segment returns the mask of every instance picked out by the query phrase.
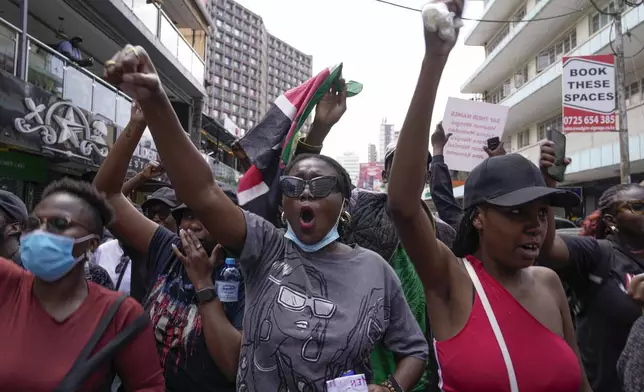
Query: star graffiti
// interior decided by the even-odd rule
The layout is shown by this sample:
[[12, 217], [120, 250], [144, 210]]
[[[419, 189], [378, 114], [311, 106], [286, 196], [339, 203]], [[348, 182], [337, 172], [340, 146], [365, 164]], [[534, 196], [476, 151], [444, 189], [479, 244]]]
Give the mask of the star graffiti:
[[70, 105], [65, 112], [64, 117], [57, 114], [52, 115], [54, 119], [60, 128], [58, 143], [61, 144], [69, 140], [75, 147], [80, 147], [80, 142], [78, 136], [78, 132], [84, 132], [86, 128], [84, 124], [78, 122], [77, 117], [73, 108]]

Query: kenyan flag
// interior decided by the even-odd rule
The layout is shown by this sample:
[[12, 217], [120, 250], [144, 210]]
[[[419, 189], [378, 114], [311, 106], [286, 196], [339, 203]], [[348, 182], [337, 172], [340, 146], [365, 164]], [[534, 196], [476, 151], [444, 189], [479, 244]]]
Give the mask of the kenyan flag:
[[313, 109], [340, 76], [342, 69], [342, 63], [324, 70], [301, 85], [282, 94], [275, 100], [262, 120], [238, 142], [251, 164], [239, 183], [237, 196], [241, 207], [262, 217], [275, 224], [279, 224], [278, 209], [281, 193], [279, 189], [278, 182], [284, 168], [288, 163], [294, 153], [300, 130]]

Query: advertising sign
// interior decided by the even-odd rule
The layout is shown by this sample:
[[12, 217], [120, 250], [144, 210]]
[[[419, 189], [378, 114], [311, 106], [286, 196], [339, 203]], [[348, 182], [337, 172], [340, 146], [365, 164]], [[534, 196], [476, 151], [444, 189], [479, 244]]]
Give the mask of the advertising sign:
[[593, 132], [616, 131], [616, 101], [615, 56], [611, 55], [602, 55], [567, 57], [563, 57], [562, 78], [563, 106], [563, 132]]
[[452, 170], [469, 172], [488, 157], [483, 148], [487, 144], [487, 140], [494, 137], [501, 138], [506, 124], [509, 108], [506, 106], [449, 97], [442, 123], [446, 134], [453, 133], [444, 149], [445, 164]]
[[372, 162], [373, 163], [361, 163], [360, 168], [358, 182], [358, 188], [375, 191], [380, 191], [382, 186], [382, 172], [384, 169], [384, 164]]

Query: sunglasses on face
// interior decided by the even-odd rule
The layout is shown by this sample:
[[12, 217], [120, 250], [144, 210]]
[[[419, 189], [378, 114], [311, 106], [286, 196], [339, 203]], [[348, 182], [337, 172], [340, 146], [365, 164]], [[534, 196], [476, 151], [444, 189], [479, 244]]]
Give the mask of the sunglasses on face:
[[158, 205], [151, 207], [147, 208], [143, 211], [145, 216], [149, 219], [153, 219], [156, 216], [158, 216], [160, 220], [164, 220], [168, 218], [171, 213], [171, 209], [168, 206], [164, 205]]
[[634, 214], [643, 215], [644, 215], [644, 200], [638, 200], [634, 201], [627, 201], [620, 204], [618, 208], [619, 211], [629, 211]]
[[281, 176], [279, 183], [282, 192], [286, 197], [293, 198], [299, 198], [308, 186], [309, 191], [314, 198], [325, 198], [337, 189], [337, 177], [331, 176], [322, 176], [307, 180], [298, 177], [288, 176]]
[[86, 227], [74, 221], [68, 217], [58, 217], [44, 218], [42, 219], [35, 216], [30, 216], [27, 221], [25, 231], [29, 232], [43, 228], [43, 224], [45, 226], [45, 230], [51, 233], [60, 234], [71, 228], [75, 226], [84, 228], [89, 231]]

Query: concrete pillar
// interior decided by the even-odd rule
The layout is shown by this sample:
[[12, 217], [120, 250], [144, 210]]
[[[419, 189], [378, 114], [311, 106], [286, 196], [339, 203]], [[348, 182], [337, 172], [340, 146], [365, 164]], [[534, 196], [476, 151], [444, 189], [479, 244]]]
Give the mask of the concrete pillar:
[[192, 105], [190, 109], [190, 127], [189, 131], [190, 137], [192, 141], [198, 149], [201, 149], [201, 142], [202, 120], [202, 114], [204, 103], [203, 97], [199, 99], [194, 99]]

